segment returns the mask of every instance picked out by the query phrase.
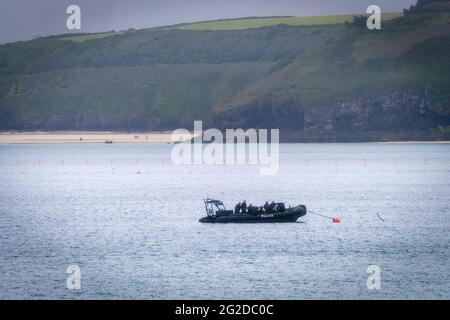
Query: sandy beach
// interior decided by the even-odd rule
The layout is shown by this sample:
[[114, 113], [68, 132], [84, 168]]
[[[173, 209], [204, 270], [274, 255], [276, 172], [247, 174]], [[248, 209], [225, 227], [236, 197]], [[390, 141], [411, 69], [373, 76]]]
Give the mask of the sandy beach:
[[[114, 143], [135, 143], [143, 144], [147, 143], [154, 144], [174, 143], [171, 139], [172, 133], [170, 132], [148, 132], [130, 133], [108, 132], [0, 132], [0, 144], [44, 144], [71, 143], [75, 144], [88, 143], [104, 143], [108, 140]], [[178, 135], [179, 141], [185, 141], [191, 139], [193, 135], [192, 134]]]
[[[114, 132], [66, 131], [60, 132], [0, 132], [0, 144], [84, 144], [102, 144], [109, 140], [113, 143], [151, 144], [160, 144], [175, 143], [172, 140], [172, 132], [140, 132], [136, 133]], [[369, 142], [367, 143], [386, 144], [435, 144], [450, 143], [450, 141], [389, 141], [387, 142]], [[177, 142], [186, 141], [194, 138], [194, 133], [188, 134], [179, 134], [174, 136]]]

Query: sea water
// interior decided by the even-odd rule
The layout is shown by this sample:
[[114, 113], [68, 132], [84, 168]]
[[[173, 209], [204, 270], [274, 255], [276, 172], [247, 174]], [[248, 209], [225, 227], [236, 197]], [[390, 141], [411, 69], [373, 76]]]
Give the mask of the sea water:
[[[0, 299], [310, 299], [314, 298], [335, 299], [450, 298], [450, 144], [380, 144], [283, 144], [280, 148], [280, 168], [277, 175], [262, 176], [257, 165], [174, 165], [170, 159], [171, 145], [125, 144], [99, 145], [0, 145]], [[342, 220], [333, 224], [331, 219], [309, 214], [299, 219], [298, 223], [280, 224], [202, 224], [197, 220], [205, 214], [202, 199], [207, 197], [222, 199], [230, 209], [239, 201], [261, 205], [267, 200], [282, 201], [289, 205], [305, 204], [309, 210]], [[78, 266], [80, 271], [80, 289], [68, 289], [68, 266]], [[368, 286], [370, 265], [378, 268], [379, 289]]]

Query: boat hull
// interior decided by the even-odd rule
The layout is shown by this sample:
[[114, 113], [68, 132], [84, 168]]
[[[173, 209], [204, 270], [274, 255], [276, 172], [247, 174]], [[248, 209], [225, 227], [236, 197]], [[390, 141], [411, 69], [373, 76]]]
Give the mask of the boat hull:
[[268, 214], [266, 213], [254, 215], [250, 214], [236, 214], [221, 216], [217, 216], [213, 217], [209, 216], [201, 218], [198, 222], [207, 223], [292, 223], [297, 221], [302, 216], [306, 215], [307, 211], [305, 205], [301, 205], [287, 209], [283, 212], [277, 212]]

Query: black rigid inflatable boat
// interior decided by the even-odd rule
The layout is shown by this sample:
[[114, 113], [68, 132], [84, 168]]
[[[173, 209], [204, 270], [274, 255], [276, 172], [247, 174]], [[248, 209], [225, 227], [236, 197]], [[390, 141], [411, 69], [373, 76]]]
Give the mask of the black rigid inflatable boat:
[[282, 211], [267, 212], [258, 210], [259, 211], [253, 213], [245, 212], [234, 213], [233, 210], [227, 210], [221, 200], [205, 199], [205, 208], [208, 215], [198, 220], [203, 223], [277, 223], [296, 222], [298, 218], [299, 218], [307, 214], [307, 210], [304, 205], [300, 205], [293, 207], [286, 208]]

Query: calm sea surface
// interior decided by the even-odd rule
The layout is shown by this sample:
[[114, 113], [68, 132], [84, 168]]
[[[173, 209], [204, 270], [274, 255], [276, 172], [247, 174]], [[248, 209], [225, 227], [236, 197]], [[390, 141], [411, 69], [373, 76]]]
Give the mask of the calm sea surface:
[[[0, 145], [0, 298], [65, 299], [79, 298], [100, 299], [142, 298], [147, 299], [234, 299], [384, 298], [450, 298], [450, 144], [285, 144], [281, 146], [279, 174], [272, 176], [261, 176], [258, 166], [243, 165], [227, 166], [176, 166], [170, 162], [171, 145], [114, 145]], [[204, 215], [203, 197], [221, 198], [229, 208], [239, 201], [261, 204], [266, 200], [284, 201], [288, 205], [304, 204], [313, 211], [341, 218], [341, 224], [333, 224], [330, 220], [310, 214], [291, 224], [245, 224], [221, 225], [201, 224], [197, 220]], [[76, 264], [81, 268], [81, 290], [66, 289], [67, 267]], [[366, 286], [368, 265], [378, 265], [381, 271], [381, 289], [369, 290]]]

